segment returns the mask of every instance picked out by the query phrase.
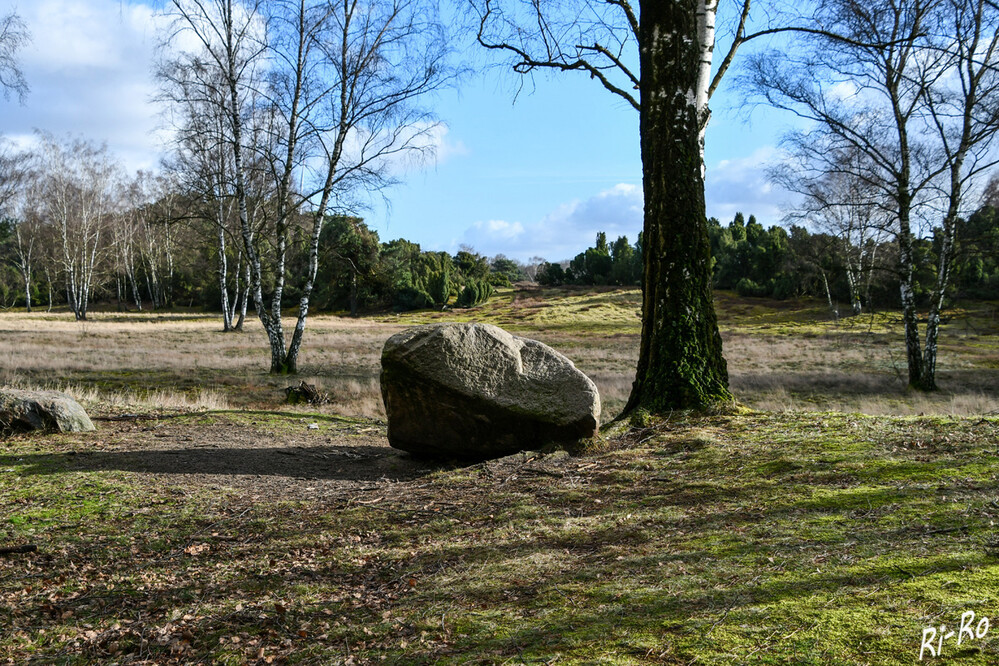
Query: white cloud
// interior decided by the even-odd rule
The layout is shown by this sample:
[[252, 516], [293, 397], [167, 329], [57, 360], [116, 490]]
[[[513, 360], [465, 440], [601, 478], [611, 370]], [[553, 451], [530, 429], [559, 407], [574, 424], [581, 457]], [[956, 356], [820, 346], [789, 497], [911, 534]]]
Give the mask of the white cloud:
[[463, 157], [469, 155], [470, 151], [463, 141], [459, 140], [451, 140], [449, 136], [450, 131], [446, 124], [438, 123], [432, 135], [435, 149], [435, 164], [439, 166], [457, 157]]
[[498, 220], [476, 222], [466, 229], [459, 243], [471, 245], [479, 252], [488, 255], [503, 254], [525, 260], [533, 256], [542, 256], [552, 261], [570, 258], [594, 244], [597, 232], [605, 232], [611, 241], [624, 234], [633, 243], [642, 227], [643, 201], [641, 188], [632, 184], [619, 184], [588, 198], [565, 203], [539, 220], [527, 223]]
[[150, 4], [117, 0], [37, 0], [17, 8], [32, 34], [32, 43], [21, 53], [23, 69], [32, 90], [24, 107], [9, 102], [4, 109], [5, 121], [0, 131], [24, 138], [37, 128], [59, 135], [71, 134], [106, 142], [130, 169], [154, 167], [164, 146], [164, 136], [158, 129], [157, 107], [152, 102], [156, 87], [152, 71], [158, 40], [158, 27], [164, 21]]
[[852, 81], [847, 80], [836, 83], [827, 90], [827, 95], [832, 98], [838, 101], [845, 101], [857, 95], [859, 90], [856, 84]]
[[523, 226], [520, 222], [515, 222], [511, 223], [503, 220], [492, 220], [484, 222], [478, 222], [474, 223], [472, 228], [483, 237], [496, 241], [516, 241], [522, 236], [525, 230]]
[[768, 181], [766, 172], [768, 165], [780, 159], [780, 152], [774, 146], [763, 146], [745, 158], [719, 161], [713, 168], [710, 164], [706, 171], [705, 193], [708, 216], [715, 216], [725, 224], [732, 219], [736, 212], [755, 215], [761, 223], [767, 226], [778, 223], [783, 216], [782, 211], [790, 196], [787, 192], [775, 187]]
[[641, 188], [632, 184], [618, 184], [611, 188], [581, 202], [573, 202], [560, 208], [545, 218], [545, 222], [551, 224], [564, 225], [576, 231], [606, 231], [609, 236], [628, 234], [637, 235], [637, 230], [641, 229], [644, 204]]
[[398, 142], [408, 142], [415, 150], [402, 153], [393, 153], [389, 158], [391, 170], [400, 176], [429, 167], [439, 166], [456, 157], [466, 156], [469, 152], [463, 141], [452, 141], [449, 136], [450, 129], [444, 122], [421, 122], [411, 126], [403, 139]]
[[77, 0], [41, 0], [33, 3], [23, 11], [34, 38], [32, 45], [24, 54], [24, 65], [34, 71], [46, 74], [59, 74], [66, 71], [85, 71], [89, 69], [115, 69], [124, 64], [119, 43], [107, 38], [116, 32], [111, 21], [124, 24], [127, 20], [124, 15], [113, 20], [108, 7], [101, 7], [93, 2], [81, 2]]
[[[161, 106], [154, 101], [158, 89], [153, 70], [172, 20], [159, 10], [157, 0], [33, 0], [17, 8], [32, 34], [32, 41], [21, 53], [22, 66], [31, 89], [24, 107], [12, 101], [3, 105], [4, 120], [0, 132], [29, 144], [35, 128], [60, 136], [73, 135], [107, 143], [112, 153], [120, 157], [128, 169], [154, 168], [168, 149], [170, 134], [160, 116]], [[446, 125], [425, 123], [415, 127], [416, 144], [437, 157], [418, 161], [410, 154], [392, 156], [390, 170], [399, 174], [445, 162], [468, 152], [461, 142], [450, 139]], [[195, 48], [195, 38], [184, 30], [169, 39], [171, 49]]]
[[[498, 220], [476, 222], [467, 228], [462, 237], [453, 243], [456, 248], [459, 243], [469, 244], [481, 253], [489, 255], [500, 253], [521, 259], [539, 255], [553, 261], [570, 258], [592, 245], [598, 232], [606, 232], [610, 242], [623, 234], [633, 243], [643, 226], [643, 193], [640, 185], [622, 183], [582, 200], [571, 201], [559, 206], [539, 220], [531, 222], [514, 222]], [[782, 208], [790, 198], [789, 194], [771, 184], [766, 177], [767, 164], [780, 159], [780, 152], [772, 146], [766, 146], [743, 158], [724, 160], [707, 169], [706, 192], [707, 214], [727, 223], [738, 212], [755, 215], [761, 223], [768, 226], [779, 223], [782, 217]]]

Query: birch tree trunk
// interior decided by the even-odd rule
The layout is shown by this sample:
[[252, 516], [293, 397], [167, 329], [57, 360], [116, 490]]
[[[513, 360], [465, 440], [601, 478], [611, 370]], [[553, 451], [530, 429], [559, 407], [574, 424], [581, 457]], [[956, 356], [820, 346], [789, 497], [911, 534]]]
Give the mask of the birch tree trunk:
[[850, 297], [852, 314], [855, 316], [860, 315], [862, 311], [862, 303], [859, 292], [860, 286], [860, 276], [862, 268], [862, 263], [857, 265], [848, 257], [846, 261], [846, 274]]
[[33, 254], [35, 238], [35, 234], [34, 230], [26, 240], [21, 224], [15, 225], [15, 235], [16, 247], [18, 258], [17, 267], [22, 276], [24, 282], [26, 310], [29, 314], [32, 310], [31, 295], [31, 290], [33, 259]]
[[251, 280], [249, 264], [245, 264], [245, 276], [242, 290], [239, 294], [240, 309], [238, 319], [235, 325], [235, 331], [243, 331], [244, 322], [246, 317], [250, 295], [250, 288]]
[[625, 412], [640, 408], [656, 413], [730, 400], [727, 369], [713, 304], [710, 249], [704, 198], [703, 134], [708, 115], [707, 101], [715, 7], [713, 0], [683, 0], [668, 3], [648, 0], [641, 1], [640, 46], [641, 86], [640, 127], [645, 205], [643, 259], [644, 263], [643, 324], [636, 380]]
[[31, 300], [31, 280], [30, 271], [24, 275], [25, 291], [26, 312], [30, 313], [32, 311]]
[[219, 263], [218, 272], [218, 281], [221, 298], [221, 308], [223, 319], [223, 331], [228, 332], [232, 330], [232, 318], [229, 300], [228, 269], [228, 264], [224, 223], [225, 219], [222, 209], [221, 198], [217, 204], [216, 218], [217, 244], [217, 254]]
[[44, 267], [44, 271], [46, 276], [47, 290], [47, 312], [51, 312], [53, 305], [53, 300], [52, 277], [47, 264]]
[[165, 282], [159, 280], [159, 301], [162, 306], [169, 307], [173, 305], [174, 262], [173, 245], [173, 233], [171, 224], [166, 224], [164, 230], [165, 247], [164, 247], [167, 265], [167, 273]]

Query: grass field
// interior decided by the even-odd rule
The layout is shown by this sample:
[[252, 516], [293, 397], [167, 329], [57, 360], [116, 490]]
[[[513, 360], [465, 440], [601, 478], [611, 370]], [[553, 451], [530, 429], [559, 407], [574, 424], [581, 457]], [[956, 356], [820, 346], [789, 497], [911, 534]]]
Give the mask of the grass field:
[[[773, 411], [856, 410], [870, 414], [981, 414], [999, 411], [999, 304], [985, 303], [955, 310], [943, 331], [939, 360], [941, 392], [927, 396], [906, 391], [900, 318], [890, 312], [833, 320], [822, 303], [738, 298], [724, 291], [716, 296], [733, 391], [744, 406]], [[0, 381], [8, 385], [63, 387], [92, 405], [137, 403], [151, 406], [273, 408], [284, 400], [283, 390], [293, 379], [268, 375], [269, 353], [264, 333], [253, 321], [245, 334], [222, 333], [219, 318], [211, 314], [97, 313], [89, 323], [76, 323], [64, 313], [0, 313]], [[606, 422], [623, 408], [632, 383], [640, 330], [638, 290], [561, 290], [503, 292], [484, 307], [466, 311], [408, 313], [355, 319], [322, 315], [311, 317], [300, 364], [303, 379], [323, 386], [336, 397], [330, 413], [384, 418], [378, 383], [380, 350], [386, 338], [409, 325], [439, 321], [484, 321], [546, 342], [569, 357], [599, 385]]]
[[[420, 463], [386, 447], [377, 386], [378, 353], [386, 336], [411, 324], [439, 320], [485, 320], [554, 345], [598, 382], [608, 419], [626, 399], [639, 331], [636, 291], [502, 293], [486, 307], [475, 311], [311, 320], [303, 362], [305, 376], [335, 393], [335, 403], [318, 411], [280, 404], [291, 378], [269, 378], [262, 334], [223, 335], [211, 316], [100, 314], [82, 327], [59, 314], [0, 313], [0, 364], [5, 384], [69, 387], [98, 416], [144, 413], [149, 419], [100, 421], [97, 434], [19, 435], [0, 442], [0, 547], [34, 544], [36, 553], [0, 555], [0, 664], [545, 663], [670, 664], [910, 664], [919, 661], [925, 628], [947, 625], [936, 664], [999, 663], [999, 643], [979, 620], [999, 621], [999, 325], [995, 304], [957, 309], [943, 332], [940, 395], [910, 395], [902, 386], [899, 324], [890, 313], [831, 321], [820, 304], [757, 301], [717, 295], [734, 390], [743, 406], [708, 416], [681, 414], [639, 425], [618, 422], [582, 456], [531, 454], [477, 465]], [[963, 616], [981, 635], [959, 632]]]

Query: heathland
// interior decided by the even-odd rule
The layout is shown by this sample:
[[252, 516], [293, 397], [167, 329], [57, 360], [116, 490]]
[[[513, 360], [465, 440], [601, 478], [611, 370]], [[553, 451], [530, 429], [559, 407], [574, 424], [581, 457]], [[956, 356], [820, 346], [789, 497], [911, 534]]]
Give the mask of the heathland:
[[[0, 663], [623, 663], [911, 663], [929, 655], [923, 631], [935, 626], [932, 647], [950, 664], [999, 660], [999, 645], [978, 621], [999, 615], [999, 473], [999, 304], [975, 302], [951, 310], [941, 340], [939, 393], [907, 392], [900, 320], [890, 311], [832, 320], [823, 302], [765, 300], [715, 294], [737, 406], [716, 413], [618, 422], [586, 451], [470, 464], [415, 461], [387, 447], [378, 384], [378, 357], [385, 338], [406, 326], [434, 321], [484, 321], [544, 341], [568, 356], [599, 385], [607, 423], [621, 410], [630, 388], [640, 329], [638, 290], [564, 288], [504, 291], [471, 310], [311, 318], [298, 377], [269, 376], [265, 335], [252, 323], [245, 334], [223, 333], [216, 317], [198, 313], [94, 313], [83, 323], [64, 313], [0, 313], [0, 381], [7, 385], [60, 388], [77, 396], [99, 420], [97, 434], [16, 435], [0, 442], [0, 548], [34, 544], [38, 551], [0, 556]], [[333, 400], [324, 406], [285, 405], [284, 388], [302, 380], [319, 385]], [[958, 632], [971, 611], [978, 633]]]

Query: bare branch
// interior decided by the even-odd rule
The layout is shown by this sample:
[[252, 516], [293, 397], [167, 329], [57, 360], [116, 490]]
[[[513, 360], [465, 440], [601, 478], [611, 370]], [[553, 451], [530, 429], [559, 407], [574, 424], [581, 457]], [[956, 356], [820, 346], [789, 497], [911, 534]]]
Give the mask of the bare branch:
[[30, 40], [30, 34], [24, 21], [13, 11], [0, 19], [0, 86], [3, 90], [4, 100], [9, 100], [12, 93], [18, 96], [19, 101], [23, 104], [30, 89], [22, 71], [18, 59], [18, 53]]
[[[527, 30], [511, 22], [496, 8], [497, 0], [482, 0], [476, 38], [479, 44], [490, 51], [513, 54], [512, 69], [519, 74], [530, 74], [537, 70], [568, 71], [584, 72], [600, 83], [603, 88], [625, 100], [636, 111], [641, 107], [638, 97], [633, 91], [639, 89], [640, 77], [625, 62], [623, 56], [626, 46], [637, 40], [639, 22], [635, 12], [627, 0], [604, 0], [604, 4], [616, 9], [620, 22], [612, 25], [600, 15], [592, 23], [613, 38], [621, 46], [617, 53], [599, 39], [580, 41], [567, 41], [563, 34], [572, 26], [582, 38], [585, 29], [566, 19], [566, 26], [555, 27], [555, 23], [545, 12], [543, 3], [536, 0], [531, 1], [531, 17], [536, 27], [532, 30]], [[615, 82], [610, 76], [615, 72], [622, 75], [627, 84]], [[500, 33], [495, 38], [491, 36], [497, 29]], [[597, 60], [585, 55], [592, 54]]]

